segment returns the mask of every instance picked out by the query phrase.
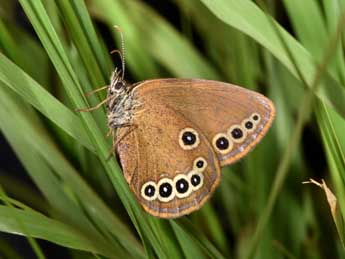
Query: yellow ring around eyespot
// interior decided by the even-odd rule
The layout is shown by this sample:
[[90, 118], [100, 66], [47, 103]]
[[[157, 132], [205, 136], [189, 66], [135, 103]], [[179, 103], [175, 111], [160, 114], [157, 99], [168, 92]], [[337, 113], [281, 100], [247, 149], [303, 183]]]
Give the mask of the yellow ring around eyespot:
[[[247, 135], [247, 131], [240, 125], [234, 125], [230, 127], [228, 131], [228, 135], [229, 135], [233, 142], [237, 143], [241, 143], [242, 142], [246, 139]], [[242, 137], [237, 139], [232, 136], [232, 131], [237, 128], [241, 130], [243, 135], [242, 136]]]
[[[141, 192], [141, 196], [145, 199], [149, 201], [151, 201], [155, 200], [158, 196], [158, 191], [159, 191], [155, 182], [151, 181], [150, 181], [146, 182], [146, 183], [142, 185]], [[146, 196], [145, 193], [145, 189], [148, 185], [152, 185], [155, 189], [155, 193], [154, 196], [150, 197]]]
[[[206, 160], [206, 159], [203, 158], [203, 157], [199, 157], [195, 159], [193, 165], [193, 170], [194, 170], [198, 172], [203, 172], [206, 168], [208, 164]], [[200, 162], [198, 161], [202, 161], [204, 164], [202, 168], [198, 168], [197, 166], [197, 162]]]
[[[174, 183], [173, 188], [175, 188], [175, 193], [176, 197], [181, 198], [185, 198], [189, 196], [192, 192], [193, 190], [192, 185], [189, 179], [186, 175], [182, 174], [178, 174], [180, 175], [176, 175], [173, 182]], [[176, 188], [176, 183], [181, 179], [185, 179], [189, 185], [188, 188], [187, 192], [183, 193], [179, 193]]]
[[[223, 155], [228, 153], [232, 150], [233, 146], [233, 144], [232, 140], [228, 137], [229, 136], [223, 133], [219, 133], [213, 138], [212, 143], [214, 148], [218, 153], [223, 154]], [[216, 144], [217, 140], [221, 137], [223, 137], [227, 139], [229, 144], [228, 148], [223, 150], [219, 149]]]
[[[198, 132], [192, 128], [185, 128], [180, 131], [179, 136], [178, 138], [180, 147], [185, 150], [191, 150], [195, 148], [200, 144], [200, 140]], [[189, 131], [195, 135], [196, 136], [196, 140], [194, 144], [190, 145], [185, 145], [182, 139], [183, 134]]]
[[[200, 172], [198, 172], [193, 170], [189, 172], [187, 178], [188, 176], [189, 182], [191, 185], [192, 190], [195, 191], [199, 190], [203, 185], [204, 181], [204, 175]], [[194, 175], [198, 175], [200, 178], [200, 183], [196, 186], [195, 187], [192, 183], [192, 176]]]
[[[256, 128], [256, 123], [254, 122], [250, 119], [245, 119], [244, 121], [243, 119], [242, 125], [241, 123], [242, 128], [246, 130], [248, 133], [252, 133]], [[244, 125], [248, 122], [251, 122], [253, 125], [254, 126], [250, 129], [246, 128], [246, 125]]]
[[[168, 202], [172, 200], [173, 198], [174, 200], [175, 194], [176, 196], [174, 185], [172, 184], [174, 184], [172, 180], [168, 178], [164, 178], [160, 179], [160, 180], [157, 185], [158, 196], [158, 200], [162, 202]], [[166, 197], [161, 197], [159, 193], [160, 186], [164, 183], [169, 183], [171, 185], [172, 189], [172, 194], [171, 192], [170, 196]]]
[[[261, 120], [261, 116], [257, 113], [253, 113], [250, 117], [250, 118], [254, 123], [255, 124], [257, 125]], [[254, 120], [254, 116], [258, 116], [258, 120]]]

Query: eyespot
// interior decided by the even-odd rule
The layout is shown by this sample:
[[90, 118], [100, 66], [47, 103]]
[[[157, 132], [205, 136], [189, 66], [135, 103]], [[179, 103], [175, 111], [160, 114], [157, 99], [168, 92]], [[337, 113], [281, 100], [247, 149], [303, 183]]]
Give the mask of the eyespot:
[[219, 133], [214, 137], [212, 142], [214, 147], [216, 151], [222, 154], [226, 154], [226, 153], [230, 152], [233, 147], [233, 143], [226, 134], [222, 133]]
[[173, 199], [175, 195], [175, 191], [173, 187], [174, 185], [172, 184], [174, 184], [172, 180], [167, 178], [164, 178], [160, 180], [157, 185], [158, 185], [158, 189], [159, 193], [158, 195], [158, 199], [163, 202], [168, 202]]
[[242, 124], [242, 128], [243, 128], [248, 132], [250, 133], [254, 131], [256, 127], [256, 125], [253, 121], [249, 119], [244, 119], [246, 120], [243, 120]]
[[199, 144], [200, 142], [199, 135], [194, 129], [190, 128], [186, 128], [182, 130], [181, 131], [179, 135], [179, 143], [181, 147], [185, 150], [190, 150], [196, 148]]
[[117, 82], [115, 85], [115, 89], [118, 90], [124, 87], [124, 83], [121, 81]]
[[141, 196], [145, 199], [149, 201], [155, 200], [156, 199], [158, 195], [157, 188], [156, 184], [152, 181], [149, 181], [144, 184], [141, 189]]
[[257, 113], [253, 113], [251, 116], [252, 121], [256, 124], [258, 124], [260, 122], [261, 118], [261, 116]]
[[178, 198], [184, 198], [189, 196], [192, 191], [193, 190], [190, 182], [188, 177], [186, 175], [180, 174], [174, 178], [174, 183], [175, 193]]
[[203, 186], [204, 177], [202, 173], [200, 172], [192, 171], [188, 174], [189, 182], [190, 180], [192, 190], [195, 191], [199, 189]]
[[247, 135], [246, 129], [245, 131], [240, 125], [233, 125], [228, 131], [228, 133], [231, 138], [235, 143], [239, 143], [243, 142]]
[[204, 171], [207, 166], [207, 162], [203, 157], [199, 157], [195, 159], [194, 162], [193, 166], [193, 170], [200, 172]]

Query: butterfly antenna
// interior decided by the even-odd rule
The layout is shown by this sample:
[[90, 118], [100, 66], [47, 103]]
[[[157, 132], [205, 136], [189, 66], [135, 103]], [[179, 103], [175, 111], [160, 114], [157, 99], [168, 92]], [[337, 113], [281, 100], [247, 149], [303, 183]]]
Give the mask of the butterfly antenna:
[[[124, 38], [122, 30], [119, 26], [115, 25], [114, 24], [114, 28], [120, 33], [121, 39], [121, 54], [118, 50], [119, 55], [120, 54], [122, 62], [122, 79], [124, 79], [125, 71], [125, 49]], [[116, 52], [118, 51], [113, 51]]]

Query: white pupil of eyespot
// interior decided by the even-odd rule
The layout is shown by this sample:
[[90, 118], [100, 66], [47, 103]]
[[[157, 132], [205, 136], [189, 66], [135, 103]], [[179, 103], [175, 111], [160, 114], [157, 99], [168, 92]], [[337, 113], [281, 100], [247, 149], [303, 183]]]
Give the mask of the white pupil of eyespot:
[[184, 184], [182, 183], [180, 183], [180, 187], [181, 189], [184, 188]]
[[166, 192], [168, 191], [167, 187], [163, 187], [163, 191]]

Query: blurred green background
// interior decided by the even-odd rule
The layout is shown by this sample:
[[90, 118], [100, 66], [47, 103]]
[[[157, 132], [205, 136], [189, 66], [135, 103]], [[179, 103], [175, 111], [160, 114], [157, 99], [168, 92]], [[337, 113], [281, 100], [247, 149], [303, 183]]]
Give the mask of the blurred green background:
[[[0, 5], [0, 148], [0, 258], [344, 258], [345, 168], [344, 150], [345, 146], [345, 67], [344, 52], [345, 0], [284, 0], [280, 1], [218, 0], [18, 0], [1, 0]], [[73, 109], [94, 105], [104, 98], [103, 93], [86, 99], [84, 93], [108, 84], [111, 72], [121, 61], [108, 53], [112, 50], [120, 47], [120, 36], [113, 27], [116, 23], [124, 31], [126, 51], [126, 78], [130, 83], [152, 78], [175, 77], [213, 79], [240, 85], [264, 94], [274, 101], [278, 113], [272, 128], [256, 149], [238, 163], [223, 169], [223, 179], [211, 200], [200, 211], [176, 220], [162, 220], [150, 216], [142, 210], [132, 195], [115, 159], [105, 162], [112, 141], [103, 137], [107, 131], [104, 108], [92, 113], [77, 114]], [[301, 184], [311, 178], [324, 183], [320, 188], [314, 184]]]

